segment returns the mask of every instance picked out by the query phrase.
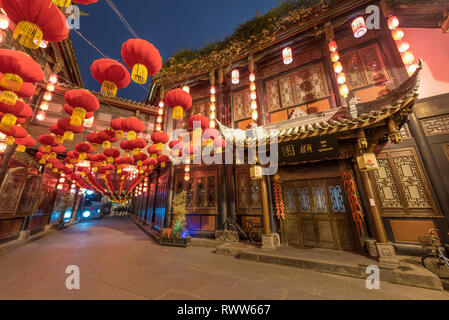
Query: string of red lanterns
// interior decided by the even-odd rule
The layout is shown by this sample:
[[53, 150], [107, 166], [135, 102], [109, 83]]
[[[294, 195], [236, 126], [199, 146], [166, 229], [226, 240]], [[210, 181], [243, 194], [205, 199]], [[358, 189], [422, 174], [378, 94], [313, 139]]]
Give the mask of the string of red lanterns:
[[419, 67], [415, 62], [415, 58], [413, 54], [410, 50], [410, 45], [405, 39], [405, 34], [403, 30], [399, 28], [400, 23], [398, 18], [395, 16], [391, 16], [388, 20], [388, 26], [391, 31], [392, 37], [396, 42], [397, 48], [401, 55], [403, 62], [407, 69], [409, 76], [413, 75]]

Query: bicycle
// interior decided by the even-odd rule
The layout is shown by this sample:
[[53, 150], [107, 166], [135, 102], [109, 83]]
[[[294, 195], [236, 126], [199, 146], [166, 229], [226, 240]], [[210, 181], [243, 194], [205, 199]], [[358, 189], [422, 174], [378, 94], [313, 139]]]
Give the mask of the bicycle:
[[[430, 236], [424, 238], [431, 239], [431, 250], [423, 257], [421, 261], [423, 266], [435, 274], [439, 277], [445, 279], [449, 279], [449, 260], [446, 256], [444, 252], [444, 247], [439, 244], [439, 238], [438, 229], [430, 229], [429, 232]], [[422, 241], [424, 249], [428, 249], [429, 241]]]
[[262, 244], [262, 228], [261, 224], [257, 223], [253, 223], [252, 220], [247, 220], [248, 226], [249, 224], [248, 231], [249, 232], [245, 232], [240, 225], [236, 223], [236, 219], [233, 217], [229, 217], [224, 224], [224, 231], [223, 235], [225, 240], [231, 242], [235, 242], [239, 241], [241, 237], [249, 241], [254, 244], [258, 245]]

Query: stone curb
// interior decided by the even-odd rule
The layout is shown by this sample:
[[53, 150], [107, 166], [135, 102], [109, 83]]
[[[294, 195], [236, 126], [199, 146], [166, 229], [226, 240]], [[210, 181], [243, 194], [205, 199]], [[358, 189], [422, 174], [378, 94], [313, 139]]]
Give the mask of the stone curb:
[[160, 244], [160, 236], [158, 235], [152, 230], [148, 227], [143, 225], [137, 221], [131, 218], [128, 219], [132, 222], [147, 235], [155, 242], [158, 244]]
[[[2, 255], [15, 249], [25, 246], [25, 245], [34, 241], [38, 240], [55, 233], [60, 232], [56, 229], [52, 229], [44, 231], [43, 231], [33, 235], [23, 240], [14, 240], [0, 245], [0, 255]], [[64, 225], [63, 229], [65, 229], [70, 227], [79, 223], [79, 221], [77, 222], [71, 222], [67, 224]]]
[[[340, 265], [318, 261], [309, 260], [293, 257], [273, 255], [266, 253], [247, 251], [241, 251], [238, 256], [239, 259], [264, 263], [275, 264], [309, 270], [318, 272], [327, 273], [362, 279], [367, 279], [366, 268], [368, 266], [358, 266]], [[416, 274], [403, 272], [396, 270], [384, 269], [380, 265], [381, 273], [381, 281], [408, 286], [428, 289], [442, 291], [443, 287], [441, 281], [437, 276]]]

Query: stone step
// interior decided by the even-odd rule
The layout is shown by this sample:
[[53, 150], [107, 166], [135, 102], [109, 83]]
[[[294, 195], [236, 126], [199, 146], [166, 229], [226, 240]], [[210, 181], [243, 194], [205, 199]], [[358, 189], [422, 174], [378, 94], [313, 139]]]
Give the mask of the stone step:
[[[362, 279], [367, 279], [368, 275], [365, 271], [369, 264], [352, 264], [335, 263], [332, 261], [325, 261], [301, 258], [302, 257], [274, 254], [258, 249], [252, 249], [250, 250], [240, 250], [238, 253], [238, 259], [264, 263], [275, 264], [309, 270], [317, 272], [328, 273]], [[396, 284], [442, 291], [443, 289], [441, 280], [435, 275], [422, 267], [418, 268], [415, 266], [411, 267], [402, 263], [398, 268], [385, 267], [373, 260], [372, 265], [378, 265], [380, 272], [380, 282], [384, 281]]]

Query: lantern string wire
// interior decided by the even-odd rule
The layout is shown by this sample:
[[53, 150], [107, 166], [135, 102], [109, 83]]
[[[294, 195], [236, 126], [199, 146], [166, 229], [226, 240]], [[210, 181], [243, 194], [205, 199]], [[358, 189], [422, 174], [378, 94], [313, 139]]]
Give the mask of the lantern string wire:
[[91, 46], [105, 58], [108, 58], [108, 56], [107, 56], [102, 52], [93, 44], [78, 31], [79, 30], [74, 29], [72, 30], [76, 33]]
[[117, 8], [111, 0], [106, 0], [106, 1], [112, 9], [118, 16], [125, 26], [135, 38], [139, 38], [139, 37], [131, 26], [127, 21], [120, 11]]

